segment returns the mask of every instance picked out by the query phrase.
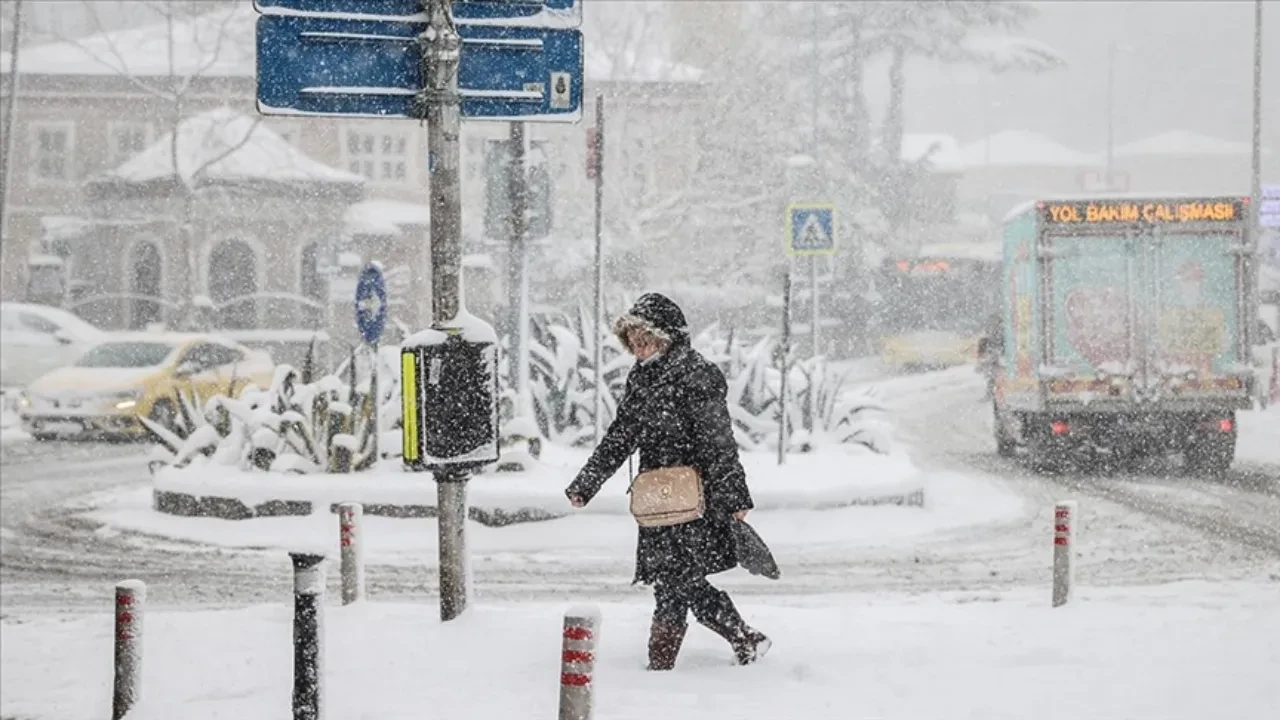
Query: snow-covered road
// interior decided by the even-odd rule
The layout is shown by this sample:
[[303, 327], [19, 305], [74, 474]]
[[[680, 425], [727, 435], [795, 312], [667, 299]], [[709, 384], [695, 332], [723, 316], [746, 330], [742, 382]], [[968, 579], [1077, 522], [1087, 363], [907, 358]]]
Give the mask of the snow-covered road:
[[[1244, 460], [1223, 483], [1183, 477], [1168, 468], [1154, 467], [1142, 475], [1041, 477], [994, 455], [980, 378], [969, 368], [879, 381], [877, 391], [896, 411], [900, 437], [926, 471], [929, 508], [859, 508], [814, 514], [758, 513], [754, 523], [774, 543], [785, 573], [781, 582], [769, 582], [734, 571], [719, 581], [745, 595], [788, 595], [888, 590], [912, 593], [975, 592], [1047, 587], [1052, 504], [1059, 499], [1078, 499], [1081, 509], [1079, 582], [1103, 587], [1185, 580], [1280, 579], [1280, 466]], [[129, 576], [148, 580], [152, 606], [219, 607], [278, 601], [289, 594], [289, 560], [279, 549], [227, 548], [121, 532], [85, 514], [130, 487], [142, 491], [149, 485], [143, 447], [21, 444], [4, 447], [0, 489], [0, 599], [6, 614], [102, 608], [113, 582]], [[484, 600], [620, 599], [648, 592], [629, 584], [632, 559], [629, 528], [601, 525], [612, 520], [546, 523], [539, 532], [560, 534], [554, 543], [534, 536], [535, 530], [476, 528], [476, 535], [489, 534], [472, 549], [475, 593]], [[372, 597], [408, 600], [431, 597], [436, 586], [434, 552], [428, 544], [417, 554], [385, 561], [374, 555], [367, 576]], [[931, 532], [906, 531], [906, 525], [921, 523], [921, 512], [937, 519]], [[582, 534], [581, 546], [594, 552], [566, 549], [565, 533]], [[435, 533], [430, 521], [385, 521], [418, 524], [425, 536]], [[804, 543], [806, 531], [824, 536], [821, 542]], [[840, 523], [878, 528], [856, 527], [843, 538]]]

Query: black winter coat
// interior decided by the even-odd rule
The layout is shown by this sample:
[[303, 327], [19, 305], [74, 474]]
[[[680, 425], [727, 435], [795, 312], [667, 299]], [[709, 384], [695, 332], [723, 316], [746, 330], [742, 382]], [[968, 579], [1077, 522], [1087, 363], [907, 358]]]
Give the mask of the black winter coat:
[[589, 501], [637, 448], [640, 452], [640, 471], [692, 464], [702, 475], [706, 508], [703, 519], [680, 525], [661, 527], [639, 527], [635, 583], [682, 583], [734, 568], [738, 563], [730, 523], [734, 512], [753, 508], [732, 427], [726, 399], [727, 385], [721, 369], [706, 360], [682, 338], [662, 356], [632, 369], [615, 418], [601, 442], [565, 494]]

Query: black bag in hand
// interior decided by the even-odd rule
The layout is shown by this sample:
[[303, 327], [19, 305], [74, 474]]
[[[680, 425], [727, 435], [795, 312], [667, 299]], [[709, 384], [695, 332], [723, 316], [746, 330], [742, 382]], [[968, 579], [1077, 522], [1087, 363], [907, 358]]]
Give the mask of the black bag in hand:
[[736, 520], [730, 523], [736, 548], [737, 557], [740, 565], [751, 574], [763, 576], [775, 580], [780, 579], [780, 570], [770, 550], [758, 533], [746, 521]]

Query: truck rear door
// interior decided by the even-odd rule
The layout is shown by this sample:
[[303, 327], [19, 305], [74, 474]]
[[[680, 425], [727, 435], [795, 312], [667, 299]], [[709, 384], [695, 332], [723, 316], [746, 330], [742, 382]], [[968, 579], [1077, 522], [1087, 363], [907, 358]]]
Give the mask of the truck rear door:
[[1112, 377], [1129, 377], [1137, 371], [1140, 359], [1135, 324], [1138, 271], [1136, 249], [1138, 242], [1134, 229], [1114, 224], [1103, 227], [1079, 225], [1046, 228], [1042, 243], [1040, 271], [1045, 366], [1042, 370], [1049, 399], [1090, 399], [1101, 393], [1114, 399], [1117, 393], [1112, 383]]
[[1243, 223], [1219, 223], [1212, 225], [1161, 224], [1152, 227], [1150, 242], [1144, 243], [1145, 289], [1142, 306], [1144, 335], [1143, 383], [1150, 398], [1173, 402], [1211, 401], [1248, 397], [1250, 351], [1242, 324], [1247, 321], [1246, 269], [1241, 251], [1245, 240]]

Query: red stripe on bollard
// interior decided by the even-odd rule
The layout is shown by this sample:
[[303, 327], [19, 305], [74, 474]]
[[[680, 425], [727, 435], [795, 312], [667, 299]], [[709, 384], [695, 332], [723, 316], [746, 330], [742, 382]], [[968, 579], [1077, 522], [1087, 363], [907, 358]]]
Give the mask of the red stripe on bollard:
[[562, 662], [569, 663], [584, 663], [593, 662], [594, 658], [592, 652], [565, 650], [562, 654]]
[[1056, 545], [1065, 546], [1069, 544], [1068, 538], [1055, 538], [1054, 543]]
[[561, 684], [566, 686], [583, 687], [591, 684], [591, 675], [575, 673], [562, 673], [561, 678]]
[[577, 640], [584, 640], [591, 639], [593, 636], [591, 629], [577, 626], [564, 627], [564, 637], [568, 639]]

